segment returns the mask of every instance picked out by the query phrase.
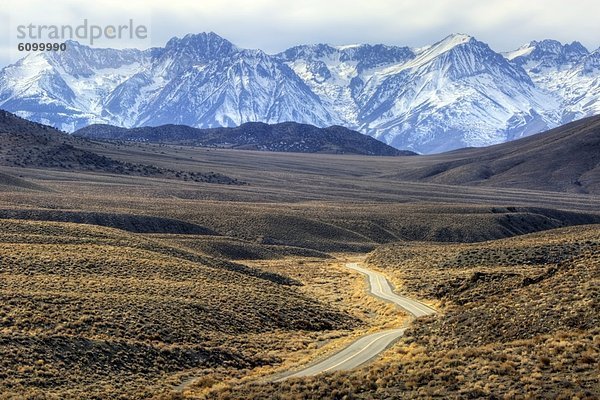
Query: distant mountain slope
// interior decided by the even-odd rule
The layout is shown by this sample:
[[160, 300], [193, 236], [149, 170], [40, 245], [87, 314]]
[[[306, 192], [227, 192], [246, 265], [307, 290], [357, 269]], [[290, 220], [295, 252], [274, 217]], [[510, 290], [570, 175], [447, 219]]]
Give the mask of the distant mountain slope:
[[582, 117], [600, 114], [600, 49], [591, 53], [578, 42], [563, 45], [556, 40], [532, 41], [513, 52], [504, 54], [514, 64], [524, 68], [535, 84], [548, 92], [557, 95], [560, 100], [559, 112], [562, 122], [566, 123]]
[[499, 54], [484, 43], [464, 34], [451, 35], [432, 45], [420, 48], [368, 44], [345, 46], [321, 44], [296, 46], [277, 54], [267, 54], [260, 50], [242, 49], [214, 33], [199, 33], [169, 40], [164, 47], [145, 50], [120, 50], [92, 48], [70, 41], [66, 52], [35, 52], [0, 70], [0, 106], [21, 116], [57, 127], [70, 132], [92, 124], [108, 124], [127, 128], [173, 124], [202, 128], [235, 127], [251, 121], [275, 124], [290, 121], [322, 127], [340, 125], [377, 138], [397, 148], [426, 153], [437, 153], [464, 147], [497, 144], [534, 134], [600, 112], [600, 67], [598, 50], [591, 53], [577, 42], [567, 45], [551, 40], [530, 43], [513, 52]]
[[321, 45], [292, 49], [281, 56], [292, 69], [305, 80], [308, 86], [343, 115], [348, 115], [347, 124], [399, 148], [404, 148], [426, 153], [435, 153], [468, 146], [482, 146], [500, 143], [541, 131], [557, 124], [558, 120], [555, 111], [557, 103], [553, 97], [537, 88], [521, 67], [512, 64], [486, 44], [467, 35], [455, 34], [423, 49], [393, 48], [379, 47], [377, 56], [370, 52], [368, 57], [376, 57], [378, 62], [364, 65], [363, 59], [367, 46], [334, 48]]
[[0, 165], [22, 167], [61, 168], [112, 171], [124, 166], [115, 161], [83, 149], [83, 146], [75, 147], [80, 140], [46, 125], [40, 124], [23, 119], [5, 111], [0, 110]]
[[290, 122], [271, 125], [260, 123], [246, 123], [234, 128], [199, 129], [181, 125], [167, 125], [156, 127], [148, 127], [127, 129], [106, 125], [92, 125], [76, 131], [74, 135], [94, 139], [113, 139], [199, 146], [286, 152], [374, 155], [383, 156], [412, 155], [416, 154], [409, 151], [400, 151], [373, 138], [339, 126], [333, 126], [326, 128], [320, 128], [310, 125]]
[[90, 149], [89, 141], [65, 133], [48, 126], [28, 121], [0, 109], [0, 166], [16, 167], [60, 169], [103, 172], [139, 176], [150, 176], [179, 179], [203, 182], [233, 184], [238, 183], [235, 179], [223, 175], [212, 173], [200, 173], [175, 171], [150, 165], [143, 165], [120, 161], [99, 154]]
[[404, 171], [397, 176], [406, 179], [448, 184], [490, 186], [600, 194], [600, 115], [571, 123], [552, 130], [515, 141], [485, 148], [460, 150], [431, 157], [429, 165], [425, 167]]
[[0, 172], [0, 191], [7, 190], [29, 189], [32, 190], [46, 190], [44, 187], [31, 182], [12, 175]]

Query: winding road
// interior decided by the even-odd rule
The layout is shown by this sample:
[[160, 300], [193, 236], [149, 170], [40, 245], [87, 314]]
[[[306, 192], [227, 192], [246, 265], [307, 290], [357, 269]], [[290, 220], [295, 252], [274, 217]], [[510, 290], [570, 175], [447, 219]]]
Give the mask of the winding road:
[[[339, 352], [309, 367], [275, 380], [275, 382], [281, 381], [291, 378], [311, 376], [326, 372], [353, 369], [373, 359], [404, 334], [406, 327], [386, 330], [361, 337]], [[428, 315], [435, 314], [435, 310], [418, 301], [394, 293], [388, 280], [384, 275], [361, 267], [356, 263], [347, 263], [346, 267], [359, 272], [367, 276], [369, 282], [371, 294], [386, 301], [392, 302], [408, 312], [415, 318]]]

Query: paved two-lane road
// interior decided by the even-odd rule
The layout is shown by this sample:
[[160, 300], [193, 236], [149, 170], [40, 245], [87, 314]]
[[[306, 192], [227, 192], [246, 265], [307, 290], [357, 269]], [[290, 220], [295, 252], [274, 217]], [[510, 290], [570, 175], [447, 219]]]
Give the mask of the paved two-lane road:
[[[396, 340], [402, 336], [406, 328], [402, 328], [386, 330], [364, 336], [360, 338], [341, 351], [316, 364], [277, 380], [281, 381], [289, 378], [311, 376], [326, 372], [354, 369], [374, 358], [387, 348]], [[368, 276], [371, 294], [384, 300], [394, 303], [416, 317], [435, 314], [435, 310], [415, 300], [394, 293], [388, 281], [384, 275], [361, 267], [356, 263], [349, 263], [345, 266]]]
[[364, 268], [359, 267], [357, 263], [347, 263], [346, 267], [357, 271], [367, 276], [369, 281], [371, 294], [384, 300], [392, 302], [402, 308], [415, 317], [419, 317], [434, 314], [436, 313], [436, 311], [420, 302], [394, 293], [388, 281], [384, 275]]

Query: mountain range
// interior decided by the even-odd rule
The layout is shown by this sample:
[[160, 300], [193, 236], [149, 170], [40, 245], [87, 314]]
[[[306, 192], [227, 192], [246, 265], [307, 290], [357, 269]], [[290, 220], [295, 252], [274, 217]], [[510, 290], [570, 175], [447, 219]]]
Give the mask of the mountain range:
[[279, 123], [290, 121], [324, 127], [339, 125], [370, 135], [397, 148], [426, 153], [435, 153], [465, 147], [477, 147], [506, 142], [546, 130], [600, 112], [600, 49], [590, 52], [578, 42], [564, 45], [554, 40], [533, 41], [509, 53], [497, 53], [486, 44], [468, 35], [454, 34], [430, 46], [419, 48], [379, 45], [332, 46], [324, 44], [297, 46], [277, 54], [268, 54], [260, 50], [242, 49], [214, 33], [200, 33], [172, 39], [162, 48], [120, 50], [92, 48], [70, 41], [66, 52], [44, 52], [32, 53], [0, 71], [0, 107], [26, 118], [71, 132], [91, 124], [109, 124], [127, 128], [176, 124], [202, 128], [233, 127], [249, 122]]

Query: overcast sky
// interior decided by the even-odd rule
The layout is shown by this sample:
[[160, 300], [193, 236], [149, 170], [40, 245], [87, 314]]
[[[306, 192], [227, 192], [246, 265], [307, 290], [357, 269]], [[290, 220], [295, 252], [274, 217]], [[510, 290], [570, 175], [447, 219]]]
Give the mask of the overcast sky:
[[132, 18], [136, 24], [148, 25], [150, 36], [144, 41], [113, 40], [97, 43], [101, 46], [121, 48], [131, 46], [140, 47], [163, 46], [170, 37], [212, 30], [240, 47], [257, 48], [273, 53], [297, 44], [310, 43], [350, 44], [361, 43], [380, 43], [418, 47], [433, 43], [452, 33], [467, 33], [487, 43], [497, 52], [514, 49], [531, 40], [553, 38], [563, 42], [580, 41], [592, 51], [600, 46], [600, 2], [596, 0], [451, 0], [420, 0], [414, 1], [392, 0], [297, 0], [293, 1], [277, 0], [104, 0], [100, 1], [72, 0], [18, 0], [0, 0], [0, 26], [2, 38], [0, 45], [0, 67], [22, 55], [14, 51], [18, 43], [16, 27], [23, 24], [52, 25], [80, 25], [86, 17], [90, 23], [103, 26], [125, 24]]

